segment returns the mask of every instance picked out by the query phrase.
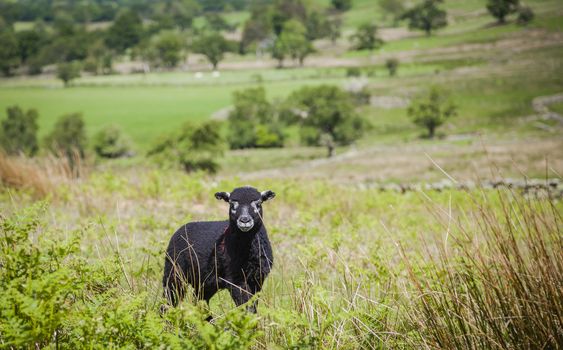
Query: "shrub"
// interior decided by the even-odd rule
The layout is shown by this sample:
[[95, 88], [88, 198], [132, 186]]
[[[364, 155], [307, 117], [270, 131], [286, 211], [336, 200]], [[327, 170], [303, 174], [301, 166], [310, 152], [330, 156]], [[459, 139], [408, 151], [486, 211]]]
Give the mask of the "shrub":
[[408, 113], [415, 124], [425, 128], [428, 130], [428, 137], [432, 139], [435, 135], [435, 130], [451, 117], [455, 116], [457, 113], [457, 107], [449, 100], [444, 91], [441, 90], [433, 86], [426, 95], [421, 96], [413, 101], [408, 109]]
[[123, 133], [121, 129], [116, 125], [110, 125], [105, 127], [93, 136], [93, 147], [95, 151], [100, 157], [111, 158], [116, 158], [124, 156], [131, 152], [131, 142]]
[[28, 156], [33, 156], [38, 150], [37, 133], [38, 127], [37, 123], [38, 113], [34, 108], [24, 112], [19, 106], [7, 107], [7, 118], [3, 120], [1, 124], [2, 128], [0, 134], [0, 143], [7, 154], [18, 154], [22, 153]]
[[518, 12], [517, 23], [520, 25], [526, 25], [532, 21], [534, 17], [534, 13], [532, 9], [530, 7], [526, 6], [523, 6], [519, 7]]
[[233, 95], [234, 99], [234, 109], [229, 113], [228, 122], [229, 127], [228, 138], [229, 145], [232, 149], [236, 149], [258, 147], [283, 147], [284, 137], [281, 124], [277, 119], [277, 114], [275, 109], [270, 102], [267, 101], [265, 91], [263, 87], [257, 87], [235, 92]]
[[56, 155], [64, 155], [70, 159], [74, 159], [76, 154], [78, 154], [80, 158], [84, 158], [86, 142], [87, 142], [82, 114], [78, 113], [73, 113], [60, 117], [57, 121], [51, 133], [46, 136], [45, 141], [46, 146]]
[[223, 152], [224, 142], [219, 131], [219, 126], [217, 122], [207, 122], [197, 126], [190, 123], [185, 123], [179, 130], [161, 138], [148, 152], [148, 156], [152, 157], [158, 162], [162, 164], [178, 164], [187, 172], [201, 170], [213, 173], [217, 171], [219, 166], [217, 162], [217, 158], [221, 157]]
[[361, 75], [361, 69], [358, 67], [348, 67], [346, 70], [346, 76], [349, 77], [360, 77]]
[[395, 76], [398, 68], [399, 66], [399, 60], [396, 58], [388, 58], [385, 63], [387, 70], [388, 68], [389, 76]]
[[346, 11], [352, 8], [352, 0], [331, 0], [331, 3], [334, 8], [335, 9], [339, 11]]

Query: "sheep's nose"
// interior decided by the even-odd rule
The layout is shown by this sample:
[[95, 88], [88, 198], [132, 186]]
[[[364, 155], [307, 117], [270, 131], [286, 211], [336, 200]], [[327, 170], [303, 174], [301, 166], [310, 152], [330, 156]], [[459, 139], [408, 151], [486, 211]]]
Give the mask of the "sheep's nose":
[[247, 215], [244, 215], [239, 218], [240, 222], [245, 223], [247, 223], [251, 221], [251, 217]]

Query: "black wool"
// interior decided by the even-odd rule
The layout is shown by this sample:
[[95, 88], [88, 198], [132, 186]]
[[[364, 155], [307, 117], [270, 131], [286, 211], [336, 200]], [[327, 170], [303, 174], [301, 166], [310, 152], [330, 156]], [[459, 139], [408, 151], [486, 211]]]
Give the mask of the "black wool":
[[[262, 203], [276, 196], [272, 191], [259, 192], [254, 187], [241, 187], [229, 192], [218, 192], [214, 196], [229, 203], [229, 220], [223, 221], [191, 222], [178, 229], [171, 238], [166, 255], [163, 280], [164, 294], [170, 304], [176, 306], [185, 296], [188, 285], [192, 286], [198, 299], [208, 302], [218, 290], [228, 289], [237, 306], [246, 303], [253, 295], [261, 290], [263, 284], [273, 265], [273, 255], [267, 232], [262, 220]], [[248, 308], [251, 312], [256, 312], [256, 302]]]

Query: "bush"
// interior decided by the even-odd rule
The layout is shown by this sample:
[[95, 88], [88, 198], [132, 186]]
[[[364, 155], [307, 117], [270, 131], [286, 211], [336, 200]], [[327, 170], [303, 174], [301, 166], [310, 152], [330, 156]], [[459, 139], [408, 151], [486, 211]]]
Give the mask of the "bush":
[[283, 147], [284, 137], [281, 124], [278, 120], [277, 113], [271, 103], [267, 101], [264, 88], [258, 87], [235, 92], [234, 95], [234, 108], [229, 114], [228, 121], [229, 125], [228, 140], [231, 149], [235, 149], [259, 147]]
[[427, 129], [429, 138], [433, 138], [435, 135], [435, 130], [451, 117], [455, 116], [457, 113], [457, 107], [449, 100], [444, 91], [435, 87], [432, 87], [429, 92], [413, 101], [408, 109], [408, 113], [414, 123]]
[[377, 26], [371, 23], [365, 23], [358, 27], [356, 32], [351, 38], [355, 43], [355, 50], [368, 50], [372, 51], [381, 47], [385, 42], [376, 35], [378, 30]]
[[34, 156], [38, 150], [37, 132], [38, 128], [37, 122], [38, 114], [34, 108], [24, 112], [19, 106], [7, 107], [7, 118], [3, 120], [1, 124], [2, 128], [0, 134], [0, 143], [5, 152], [12, 155], [22, 153], [28, 156]]
[[398, 68], [399, 66], [399, 60], [396, 58], [388, 58], [385, 63], [387, 70], [388, 68], [389, 76], [395, 76]]
[[57, 121], [51, 133], [46, 136], [45, 141], [46, 146], [55, 154], [58, 155], [63, 154], [72, 160], [77, 153], [82, 158], [84, 157], [86, 144], [87, 140], [85, 132], [85, 125], [83, 119], [82, 114], [78, 113], [73, 113], [60, 117]]
[[433, 31], [447, 26], [447, 15], [446, 11], [439, 8], [438, 5], [444, 1], [442, 0], [423, 0], [422, 2], [405, 12], [401, 17], [401, 19], [405, 19], [409, 21], [409, 28], [414, 29], [424, 30], [427, 36], [431, 35]]
[[116, 125], [109, 125], [100, 130], [93, 138], [93, 147], [97, 155], [106, 158], [116, 158], [125, 156], [131, 152], [131, 142], [122, 132], [120, 128]]
[[187, 172], [201, 170], [212, 173], [216, 172], [219, 167], [217, 159], [223, 155], [224, 142], [219, 131], [219, 126], [217, 122], [207, 122], [197, 126], [190, 123], [185, 123], [179, 130], [161, 138], [148, 152], [148, 156], [153, 157], [159, 164], [165, 164], [180, 165]]
[[346, 70], [346, 76], [349, 77], [360, 77], [361, 75], [361, 69], [358, 67], [348, 67]]
[[338, 10], [339, 11], [346, 11], [352, 8], [352, 0], [332, 0], [331, 2], [334, 9]]
[[518, 12], [517, 23], [520, 25], [526, 25], [532, 21], [534, 17], [534, 13], [532, 9], [530, 7], [526, 6], [523, 6], [519, 7]]

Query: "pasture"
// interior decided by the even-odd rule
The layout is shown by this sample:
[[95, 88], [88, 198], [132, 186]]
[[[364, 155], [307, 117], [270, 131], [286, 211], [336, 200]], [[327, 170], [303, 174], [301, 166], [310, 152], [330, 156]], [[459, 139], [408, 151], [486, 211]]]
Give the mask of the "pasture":
[[[12, 105], [37, 109], [40, 142], [52, 129], [61, 115], [82, 112], [89, 141], [84, 159], [53, 156], [43, 145], [35, 157], [0, 155], [0, 321], [0, 348], [187, 349], [560, 349], [563, 342], [563, 153], [563, 75], [563, 9], [559, 0], [529, 1], [536, 17], [527, 26], [494, 24], [482, 0], [444, 2], [450, 24], [428, 37], [384, 15], [375, 0], [354, 0], [352, 9], [342, 14], [344, 35], [333, 44], [327, 39], [315, 41], [316, 52], [307, 58], [303, 67], [288, 59], [280, 70], [274, 58], [229, 53], [215, 76], [203, 56], [190, 52], [178, 68], [127, 73], [137, 63], [125, 58], [114, 63], [116, 74], [102, 75], [83, 74], [67, 87], [51, 73], [0, 78], [0, 120]], [[185, 172], [173, 162], [160, 164], [146, 154], [155, 141], [180, 129], [185, 122], [200, 124], [216, 119], [221, 136], [229, 133], [228, 111], [234, 105], [233, 93], [252, 87], [263, 87], [268, 100], [277, 108], [298, 88], [329, 84], [349, 90], [352, 85], [361, 85], [369, 99], [354, 104], [354, 110], [368, 122], [362, 137], [349, 144], [337, 146], [334, 157], [326, 158], [326, 147], [301, 145], [299, 124], [282, 129], [286, 137], [283, 148], [223, 149], [217, 173]], [[225, 220], [230, 207], [212, 195], [247, 184], [276, 192], [276, 198], [264, 204], [264, 220], [274, 252], [274, 267], [257, 299], [257, 315], [236, 307], [225, 290], [213, 298], [209, 307], [191, 295], [178, 308], [164, 308], [162, 273], [165, 249], [173, 232], [188, 221]], [[410, 103], [433, 86], [441, 87], [457, 107], [457, 115], [447, 120], [430, 140], [408, 114]], [[117, 124], [134, 143], [130, 157], [109, 159], [94, 155], [91, 139], [109, 124]], [[350, 35], [368, 19], [376, 19], [386, 43], [379, 51], [351, 51]], [[228, 24], [243, 23], [251, 16], [244, 10], [224, 13]], [[391, 76], [385, 65], [390, 57], [400, 60], [396, 76]], [[193, 26], [204, 29], [207, 20], [198, 16]], [[15, 30], [31, 29], [30, 23], [18, 22]], [[329, 0], [313, 0], [317, 6], [329, 6]]]

